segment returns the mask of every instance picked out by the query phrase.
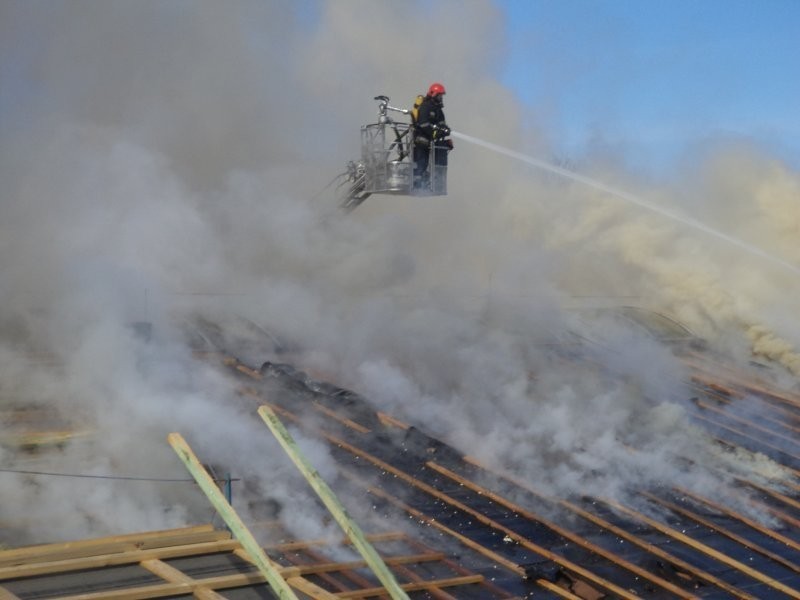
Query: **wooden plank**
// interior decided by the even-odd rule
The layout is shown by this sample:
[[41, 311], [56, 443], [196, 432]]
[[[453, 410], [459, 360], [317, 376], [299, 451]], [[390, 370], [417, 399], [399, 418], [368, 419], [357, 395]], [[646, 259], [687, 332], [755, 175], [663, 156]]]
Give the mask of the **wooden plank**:
[[[437, 587], [434, 582], [424, 589], [431, 596], [437, 600], [458, 600], [457, 598]], [[394, 567], [410, 581], [416, 583], [425, 583], [425, 579], [409, 568], [401, 565]]]
[[299, 590], [312, 598], [322, 600], [336, 600], [338, 596], [301, 577], [290, 577], [287, 581], [292, 587]]
[[[693, 412], [690, 416], [696, 419], [710, 423], [714, 426], [722, 429], [751, 441], [762, 446], [769, 448], [780, 454], [799, 460], [800, 458], [780, 447], [752, 436], [747, 432], [719, 421], [701, 413]], [[730, 446], [738, 447], [736, 444], [726, 441]], [[749, 452], [758, 452], [759, 450], [748, 449]], [[792, 468], [785, 465], [781, 464], [785, 468]], [[780, 460], [775, 461], [780, 464]]]
[[398, 428], [405, 430], [409, 429], [410, 425], [386, 413], [378, 411], [377, 415], [381, 423], [385, 426], [390, 426]]
[[118, 588], [75, 595], [52, 597], [47, 600], [133, 600], [159, 598], [190, 594], [197, 588], [213, 590], [220, 590], [245, 587], [243, 586], [263, 585], [267, 583], [261, 573], [257, 571], [247, 574], [237, 574], [218, 576], [200, 579], [195, 579], [193, 583], [182, 582], [153, 584], [122, 589]]
[[[800, 483], [796, 483], [792, 481], [788, 482], [787, 482], [783, 485], [785, 485], [793, 490], [798, 493], [800, 493]], [[792, 469], [794, 476], [800, 478], [800, 470], [798, 470]]]
[[[458, 540], [464, 545], [500, 564], [523, 578], [527, 577], [525, 569], [486, 548], [453, 530], [449, 529], [420, 512], [390, 496], [384, 494], [380, 489], [372, 487], [360, 481], [361, 486], [375, 495], [382, 497], [388, 501], [395, 504], [419, 520], [426, 522], [427, 524], [444, 532]], [[383, 413], [378, 413], [379, 417], [384, 424], [389, 423], [394, 426], [407, 429], [408, 425]], [[274, 410], [294, 422], [299, 422], [298, 418], [288, 411], [273, 405]], [[241, 388], [241, 393], [257, 398], [262, 399], [261, 393], [253, 388]], [[321, 434], [332, 443], [338, 443], [337, 439], [322, 432]], [[393, 534], [395, 540], [397, 536], [406, 537], [405, 534]], [[345, 476], [358, 479], [344, 471]], [[372, 539], [375, 533], [368, 537]]]
[[653, 494], [646, 492], [641, 492], [642, 495], [678, 514], [682, 515], [696, 522], [717, 532], [743, 546], [771, 559], [787, 568], [796, 572], [800, 573], [800, 566], [740, 535], [730, 531], [723, 527], [697, 514], [690, 510], [658, 497]]
[[193, 578], [158, 559], [148, 559], [139, 563], [143, 568], [166, 581], [172, 583], [194, 583]]
[[29, 563], [36, 561], [47, 562], [58, 560], [133, 550], [147, 545], [151, 547], [179, 545], [184, 545], [188, 543], [214, 541], [230, 537], [229, 533], [215, 530], [210, 524], [196, 526], [122, 535], [68, 542], [64, 542], [9, 549], [0, 551], [0, 567], [14, 564]]
[[257, 379], [261, 379], [262, 377], [260, 373], [244, 365], [240, 364], [236, 366], [236, 369], [246, 374], [252, 378]]
[[281, 446], [304, 476], [312, 488], [318, 495], [329, 511], [383, 585], [394, 600], [408, 600], [408, 596], [400, 587], [394, 576], [370, 543], [368, 542], [359, 526], [351, 518], [345, 508], [316, 470], [305, 458], [294, 440], [270, 406], [264, 404], [257, 410], [260, 415]]
[[[328, 562], [320, 553], [311, 548], [307, 548], [299, 552], [284, 555], [285, 559], [291, 561], [295, 567], [299, 572], [306, 567]], [[324, 571], [320, 573], [315, 573], [316, 577], [320, 578], [331, 586], [331, 590], [336, 592], [346, 591], [352, 588], [328, 571]], [[360, 575], [355, 574], [351, 571], [345, 570], [336, 572], [340, 577], [348, 580], [354, 582], [357, 587], [372, 587], [375, 583]], [[313, 562], [303, 562], [302, 557], [297, 555], [310, 558]]]
[[144, 540], [136, 544], [136, 548], [144, 550], [163, 548], [180, 545], [185, 545], [206, 542], [224, 541], [232, 539], [231, 533], [226, 530], [216, 530], [206, 533], [197, 533], [183, 536], [181, 535], [172, 536], [168, 538], [162, 537]]
[[[725, 418], [747, 426], [748, 430], [753, 430], [762, 432], [771, 438], [778, 438], [798, 447], [798, 442], [795, 436], [786, 435], [739, 416], [735, 414], [698, 399], [695, 404], [703, 409], [721, 416]], [[785, 453], [791, 456], [795, 456], [795, 454], [784, 450]], [[753, 439], [758, 441], [760, 439], [753, 436], [749, 436]]]
[[[335, 571], [362, 587], [371, 587], [369, 580], [352, 571], [366, 567], [365, 561], [354, 561], [334, 563], [325, 561], [319, 553], [312, 549], [305, 549], [304, 552], [316, 562], [311, 564], [297, 564], [296, 568], [304, 575]], [[428, 552], [419, 554], [395, 556], [383, 558], [387, 565], [391, 565], [396, 571], [406, 574], [412, 581], [419, 578], [413, 570], [409, 569], [405, 565], [419, 564], [427, 562], [441, 562], [445, 557], [444, 553], [438, 552]]]
[[610, 499], [600, 499], [606, 504], [613, 507], [634, 519], [643, 522], [669, 536], [741, 572], [758, 581], [795, 599], [800, 599], [800, 592], [750, 567], [679, 531]]
[[141, 562], [141, 566], [152, 573], [171, 583], [185, 583], [193, 585], [192, 589], [194, 597], [198, 600], [226, 600], [223, 596], [207, 588], [194, 586], [197, 582], [190, 576], [160, 560], [154, 559], [150, 559]]
[[[775, 405], [765, 402], [769, 407], [770, 411], [760, 411], [759, 418], [781, 429], [796, 433], [800, 433], [800, 428], [788, 422], [795, 417], [793, 411], [782, 406]], [[723, 405], [728, 407], [741, 399], [736, 396], [732, 398], [716, 392], [709, 392], [708, 387], [690, 383], [691, 388], [696, 391], [709, 401], [713, 401], [718, 405]], [[705, 403], [699, 399], [696, 402], [699, 406]]]
[[[484, 579], [484, 581], [481, 585], [488, 590], [488, 594], [495, 597], [520, 600], [507, 591], [497, 586], [488, 580]], [[456, 573], [463, 575], [473, 574], [467, 569], [447, 556], [444, 556], [440, 562]], [[417, 539], [407, 537], [406, 542], [411, 548], [425, 552], [430, 552], [431, 548]]]
[[[334, 571], [342, 571], [348, 569], [361, 569], [368, 566], [366, 561], [362, 560], [353, 560], [344, 562], [333, 562], [327, 561], [310, 564], [295, 565], [291, 567], [281, 567], [281, 572], [290, 571], [294, 574], [303, 575], [315, 575], [321, 573], [328, 573]], [[389, 565], [402, 565], [415, 564], [427, 562], [436, 562], [442, 560], [445, 556], [443, 552], [428, 552], [421, 554], [411, 554], [400, 556], [391, 556], [384, 558], [384, 562]], [[235, 552], [239, 557], [249, 560], [246, 552]], [[302, 548], [300, 549], [309, 552], [309, 548]]]
[[794, 540], [783, 535], [778, 532], [764, 526], [752, 519], [731, 510], [717, 503], [683, 488], [675, 488], [675, 491], [692, 499], [702, 504], [709, 506], [719, 512], [744, 523], [763, 534], [776, 540], [800, 552], [800, 544]]
[[744, 485], [748, 486], [772, 497], [780, 502], [800, 511], [800, 502], [786, 495], [758, 484], [754, 482], [737, 479], [738, 482]]
[[367, 483], [351, 473], [345, 471], [343, 474], [369, 493], [394, 505], [406, 512], [415, 519], [452, 537], [465, 546], [479, 553], [524, 579], [527, 575], [525, 569], [518, 564], [483, 546], [454, 530], [449, 528], [437, 521], [380, 489]]
[[[291, 566], [279, 565], [279, 571], [283, 578], [286, 579], [293, 577], [301, 576], [299, 568], [295, 566]], [[249, 563], [256, 567], [257, 566], [254, 560], [248, 552], [240, 547], [233, 551], [233, 554], [244, 561]]]
[[651, 543], [641, 539], [637, 536], [566, 500], [550, 498], [533, 488], [526, 482], [508, 473], [497, 473], [491, 470], [472, 457], [464, 457], [465, 461], [491, 473], [545, 500], [557, 503], [579, 516], [624, 539], [697, 578], [725, 590], [740, 600], [760, 600], [746, 593], [711, 574], [687, 562]]
[[[233, 551], [233, 554], [242, 560], [256, 566], [255, 562], [251, 555], [247, 551], [240, 547]], [[295, 576], [299, 575], [299, 571], [295, 567], [291, 567], [281, 566], [281, 573], [284, 578], [287, 578], [291, 576]]]
[[795, 529], [800, 529], [800, 520], [793, 517], [784, 512], [764, 504], [761, 505], [773, 516], [784, 522], [786, 524]]
[[[433, 585], [438, 588], [447, 587], [452, 587], [462, 585], [468, 585], [480, 583], [483, 579], [483, 575], [470, 575], [443, 579], [431, 580], [423, 582], [407, 583], [402, 584], [402, 588], [405, 592], [420, 591], [426, 590], [428, 586]], [[374, 588], [348, 591], [336, 594], [336, 598], [365, 598], [378, 596], [386, 592], [383, 587], [376, 587]]]
[[11, 592], [1, 586], [0, 587], [0, 600], [21, 600], [20, 598]]
[[369, 433], [370, 429], [361, 425], [358, 423], [348, 418], [343, 417], [333, 410], [325, 406], [318, 401], [314, 401], [313, 405], [316, 410], [352, 429], [360, 433]]
[[39, 449], [40, 447], [55, 446], [59, 446], [83, 437], [87, 438], [95, 432], [91, 431], [79, 431], [69, 430], [57, 431], [50, 430], [46, 431], [21, 431], [13, 433], [3, 433], [0, 437], [0, 443], [5, 446], [11, 446], [27, 450]]
[[601, 556], [640, 577], [668, 591], [685, 600], [692, 600], [697, 598], [696, 594], [691, 593], [670, 582], [619, 556], [546, 519], [521, 506], [514, 503], [493, 492], [487, 488], [480, 486], [437, 463], [430, 461], [425, 465], [459, 484], [495, 502], [532, 521], [540, 523], [565, 538], [597, 555]]
[[[517, 574], [521, 579], [528, 579], [528, 573], [524, 567], [485, 547], [458, 532], [443, 525], [436, 520], [406, 504], [379, 488], [370, 485], [350, 473], [344, 472], [345, 476], [351, 479], [364, 488], [370, 493], [381, 498], [405, 511], [417, 520], [439, 530], [455, 539], [465, 546], [481, 554], [512, 572]], [[539, 577], [534, 583], [546, 588], [549, 582]], [[482, 584], [487, 585], [486, 580]]]
[[259, 570], [269, 583], [271, 588], [280, 600], [298, 600], [297, 597], [279, 572], [279, 567], [269, 559], [233, 508], [229, 504], [219, 488], [207, 472], [183, 438], [177, 433], [172, 433], [167, 437], [170, 444], [184, 463], [234, 535], [254, 560]]
[[542, 587], [558, 595], [567, 600], [584, 600], [582, 597], [578, 596], [563, 588], [553, 583], [546, 580], [540, 580], [536, 582]]
[[[330, 592], [303, 578], [302, 575], [317, 575], [327, 580], [325, 575], [330, 571], [339, 571], [346, 567], [347, 563], [318, 563], [320, 564], [304, 565], [296, 564], [291, 567], [283, 567], [281, 571], [286, 580], [293, 588], [297, 589], [313, 598], [337, 598], [336, 594]], [[240, 550], [235, 553], [248, 562], [252, 562], [252, 559], [245, 553]], [[343, 592], [345, 588], [334, 581], [329, 581], [330, 585], [338, 586]], [[364, 561], [356, 561], [362, 566], [366, 564]]]
[[9, 579], [47, 574], [52, 574], [137, 563], [150, 559], [165, 559], [232, 551], [240, 546], [238, 540], [226, 539], [220, 541], [143, 550], [139, 550], [48, 562], [37, 562], [0, 568], [0, 581]]
[[[528, 540], [521, 538], [523, 544], [532, 544], [536, 549], [529, 547], [535, 551], [540, 550], [542, 555], [549, 558], [553, 557], [561, 566], [574, 573], [579, 574], [595, 584], [623, 598], [632, 600], [638, 597], [610, 582], [608, 582], [591, 572], [570, 561], [534, 544]], [[358, 456], [362, 456], [379, 467], [397, 474], [401, 478], [433, 490], [434, 494], [438, 493], [436, 490], [398, 470], [386, 463], [358, 449], [341, 439], [321, 431], [319, 432], [330, 442], [344, 448]], [[270, 406], [296, 422], [296, 417], [284, 409], [276, 406]], [[485, 519], [483, 515], [466, 507], [464, 508], [479, 520]], [[451, 503], [456, 501], [442, 494], [442, 496], [449, 499]], [[252, 389], [251, 393], [258, 396], [258, 392]], [[431, 520], [431, 525], [438, 526], [436, 522]], [[466, 542], [467, 538], [461, 536], [462, 540]], [[505, 529], [497, 523], [498, 528]], [[523, 577], [526, 574], [522, 569]]]
[[[321, 546], [331, 546], [331, 541], [327, 539], [318, 539], [316, 540], [290, 542], [286, 542], [274, 544], [269, 544], [263, 547], [269, 550], [275, 550], [283, 552]], [[366, 535], [367, 540], [374, 543], [401, 540], [407, 538], [406, 534], [399, 532], [384, 532], [382, 533], [372, 533]], [[339, 543], [346, 544], [353, 544], [349, 539], [343, 538]]]
[[[800, 398], [791, 395], [783, 390], [779, 391], [764, 382], [753, 379], [745, 379], [738, 373], [729, 370], [724, 376], [726, 380], [724, 384], [720, 379], [720, 375], [694, 363], [689, 363], [693, 370], [692, 379], [702, 384], [711, 386], [736, 396], [742, 396], [744, 392], [777, 402], [790, 409], [800, 409]], [[740, 389], [732, 389], [736, 386]]]
[[624, 539], [642, 548], [651, 554], [663, 559], [676, 568], [728, 592], [740, 600], [760, 600], [753, 596], [686, 561], [664, 550], [660, 547], [645, 541], [636, 536], [573, 504], [563, 500], [563, 505], [567, 507], [580, 516], [602, 527]]
[[513, 540], [543, 557], [553, 561], [569, 571], [609, 592], [627, 600], [635, 600], [637, 596], [560, 555], [553, 552], [516, 533], [511, 529], [489, 518], [461, 502], [383, 461], [357, 448], [341, 439], [325, 434], [332, 442], [354, 454], [363, 458], [377, 466], [381, 469], [422, 490], [430, 495], [447, 503], [472, 516], [480, 522], [507, 535]]
[[[355, 561], [339, 562], [320, 562], [309, 564], [296, 565], [294, 568], [302, 575], [317, 574], [325, 572], [330, 572], [363, 568], [367, 566], [366, 561], [360, 560]], [[440, 552], [433, 552], [431, 553], [385, 557], [384, 562], [388, 565], [400, 565], [415, 564], [440, 561], [444, 558], [444, 554]], [[306, 552], [310, 551], [306, 548]]]
[[235, 358], [230, 356], [223, 356], [222, 362], [224, 365], [257, 380], [261, 380], [263, 377], [260, 372], [245, 365]]

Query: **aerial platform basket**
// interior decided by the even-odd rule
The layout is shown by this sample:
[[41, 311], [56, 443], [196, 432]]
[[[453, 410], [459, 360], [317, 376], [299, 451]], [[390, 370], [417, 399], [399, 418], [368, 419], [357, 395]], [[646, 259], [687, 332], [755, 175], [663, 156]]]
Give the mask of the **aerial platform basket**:
[[379, 115], [378, 122], [361, 127], [361, 160], [349, 162], [347, 171], [343, 174], [344, 182], [340, 185], [346, 189], [340, 194], [340, 205], [347, 210], [352, 210], [373, 194], [386, 194], [402, 196], [439, 196], [447, 194], [447, 148], [435, 146], [430, 149], [428, 169], [422, 177], [415, 173], [415, 158], [414, 127], [409, 123], [394, 122], [387, 114], [389, 110], [409, 114], [408, 110], [395, 108], [389, 105], [389, 97], [377, 96], [379, 103]]

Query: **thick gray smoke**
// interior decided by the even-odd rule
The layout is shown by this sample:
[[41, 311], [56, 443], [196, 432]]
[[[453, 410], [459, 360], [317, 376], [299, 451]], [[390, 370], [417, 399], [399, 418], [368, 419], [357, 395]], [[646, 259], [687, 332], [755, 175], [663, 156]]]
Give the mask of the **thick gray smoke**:
[[[234, 466], [261, 493], [286, 502], [297, 476], [254, 416], [231, 411], [227, 384], [193, 360], [176, 326], [187, 313], [203, 312], [212, 320], [241, 313], [301, 349], [297, 361], [367, 393], [386, 409], [427, 428], [469, 452], [524, 473], [556, 493], [572, 492], [588, 484], [607, 495], [654, 478], [703, 489], [751, 467], [716, 456], [702, 434], [688, 427], [682, 409], [684, 371], [666, 347], [614, 324], [602, 327], [603, 362], [618, 378], [613, 383], [550, 361], [547, 349], [583, 326], [568, 310], [577, 296], [634, 297], [644, 304], [672, 312], [703, 334], [748, 355], [747, 335], [765, 356], [798, 369], [793, 349], [800, 336], [784, 298], [797, 282], [778, 281], [768, 268], [732, 259], [730, 252], [580, 186], [548, 180], [477, 148], [457, 147], [452, 157], [449, 197], [433, 199], [373, 197], [349, 219], [333, 218], [331, 194], [315, 196], [358, 152], [358, 127], [374, 118], [373, 96], [384, 92], [401, 107], [436, 79], [448, 87], [447, 118], [455, 128], [505, 145], [520, 146], [521, 106], [496, 80], [494, 68], [503, 57], [501, 14], [490, 2], [425, 2], [425, 20], [403, 2], [323, 2], [313, 19], [293, 2], [33, 2], [5, 0], [0, 9], [0, 411], [31, 404], [50, 406], [91, 434], [36, 464], [50, 471], [171, 477], [185, 475], [164, 436], [178, 430], [211, 459]], [[191, 487], [158, 483], [96, 483], [0, 473], [0, 521], [24, 521], [30, 539], [68, 538], [181, 524], [208, 508]], [[766, 158], [741, 153], [721, 156], [695, 175], [698, 207], [718, 225], [795, 261], [794, 229], [779, 214], [793, 211], [799, 176]], [[305, 538], [322, 520], [311, 501], [299, 505], [288, 526]], [[706, 461], [690, 478], [674, 465], [676, 447]], [[616, 170], [593, 173], [623, 188], [638, 184]], [[146, 344], [132, 332], [133, 322], [153, 322], [154, 338]], [[323, 450], [311, 444], [312, 463], [334, 477]], [[18, 469], [20, 456], [3, 449], [0, 465]], [[441, 25], [455, 12], [460, 24], [441, 36]], [[269, 488], [257, 478], [266, 468], [278, 471]], [[669, 203], [674, 189], [645, 192]], [[535, 133], [525, 147], [548, 152]]]

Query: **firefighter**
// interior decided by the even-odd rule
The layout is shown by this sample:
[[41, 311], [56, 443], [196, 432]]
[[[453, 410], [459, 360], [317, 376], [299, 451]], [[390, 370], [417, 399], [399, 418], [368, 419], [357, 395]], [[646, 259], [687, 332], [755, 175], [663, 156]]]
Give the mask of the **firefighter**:
[[429, 187], [429, 175], [428, 170], [431, 148], [434, 148], [434, 163], [438, 166], [447, 166], [447, 153], [454, 147], [452, 141], [448, 138], [450, 130], [446, 123], [443, 111], [443, 102], [446, 88], [440, 83], [433, 83], [429, 88], [427, 95], [411, 110], [414, 129], [414, 142], [415, 182], [421, 187]]

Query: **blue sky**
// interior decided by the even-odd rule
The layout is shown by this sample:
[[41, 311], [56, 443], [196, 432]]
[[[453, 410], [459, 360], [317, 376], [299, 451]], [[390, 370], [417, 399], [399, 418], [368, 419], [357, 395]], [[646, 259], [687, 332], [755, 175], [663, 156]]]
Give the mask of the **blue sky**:
[[530, 110], [532, 120], [546, 131], [558, 153], [577, 159], [598, 142], [619, 150], [635, 165], [658, 170], [675, 165], [700, 146], [719, 139], [750, 140], [798, 169], [800, 158], [800, 0], [496, 0], [507, 15], [507, 62], [501, 66], [500, 79], [515, 91]]
[[[496, 66], [496, 77], [515, 91], [525, 108], [523, 123], [545, 133], [556, 157], [578, 161], [598, 148], [609, 148], [637, 168], [660, 170], [686, 161], [700, 148], [721, 140], [748, 140], [800, 170], [800, 0], [492, 0], [505, 14], [505, 53]], [[6, 47], [4, 86], [0, 86], [0, 115], [7, 115], [12, 107], [25, 105], [37, 91], [26, 78], [29, 46]], [[289, 2], [302, 26], [313, 27], [325, 5], [322, 0]], [[20, 125], [16, 119], [0, 119], [0, 132]], [[33, 30], [47, 35], [49, 30], [34, 26]], [[458, 15], [453, 14], [452, 23], [457, 27]], [[418, 0], [420, 5], [437, 0]]]

